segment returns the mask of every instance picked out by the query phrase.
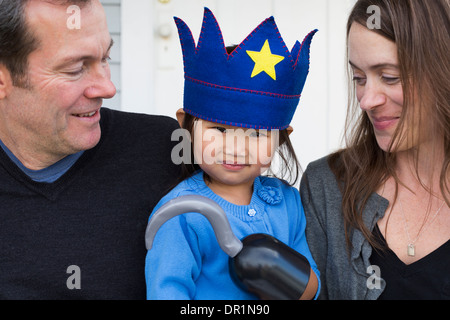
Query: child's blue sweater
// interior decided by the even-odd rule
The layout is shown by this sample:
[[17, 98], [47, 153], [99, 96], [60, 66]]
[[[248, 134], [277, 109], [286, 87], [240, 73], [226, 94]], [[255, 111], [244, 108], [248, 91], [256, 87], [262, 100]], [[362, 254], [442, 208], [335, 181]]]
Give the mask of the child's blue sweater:
[[[233, 282], [229, 274], [228, 261], [229, 257], [223, 252], [218, 243], [211, 225], [205, 217], [197, 213], [187, 213], [171, 219], [160, 228], [155, 237], [152, 249], [148, 251], [145, 266], [148, 299], [181, 300], [191, 299], [198, 300], [244, 300], [256, 299], [256, 296], [241, 289]], [[255, 179], [253, 195], [250, 204], [246, 206], [235, 205], [216, 195], [205, 183], [203, 179], [203, 172], [199, 172], [190, 178], [182, 182], [163, 198], [154, 209], [153, 213], [165, 203], [178, 196], [195, 194], [205, 196], [215, 201], [223, 208], [226, 213], [233, 231], [240, 240], [253, 233], [265, 233], [273, 236], [299, 252], [308, 259], [319, 280], [319, 273], [306, 242], [305, 232], [306, 220], [298, 190], [285, 184], [276, 178], [259, 177]]]

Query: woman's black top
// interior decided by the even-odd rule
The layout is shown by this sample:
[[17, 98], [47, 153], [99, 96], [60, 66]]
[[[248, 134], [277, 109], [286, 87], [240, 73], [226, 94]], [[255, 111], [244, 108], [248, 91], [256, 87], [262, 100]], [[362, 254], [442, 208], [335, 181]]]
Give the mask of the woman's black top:
[[[374, 249], [370, 259], [371, 264], [379, 267], [381, 272], [380, 276], [386, 281], [386, 288], [379, 298], [381, 300], [398, 300], [402, 299], [417, 300], [450, 300], [450, 240], [428, 255], [412, 264], [407, 265], [400, 260], [392, 250], [388, 249], [381, 251]], [[377, 225], [373, 232], [376, 240], [387, 248], [386, 242]]]

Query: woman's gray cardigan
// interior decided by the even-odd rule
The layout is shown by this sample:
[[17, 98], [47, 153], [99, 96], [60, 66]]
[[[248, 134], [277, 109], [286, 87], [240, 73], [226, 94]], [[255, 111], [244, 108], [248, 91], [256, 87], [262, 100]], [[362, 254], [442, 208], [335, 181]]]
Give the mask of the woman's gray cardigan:
[[[375, 266], [371, 266], [369, 259], [372, 253], [372, 247], [359, 230], [354, 230], [350, 238], [353, 248], [348, 249], [345, 238], [344, 223], [341, 207], [342, 197], [337, 184], [336, 177], [331, 171], [326, 158], [322, 158], [308, 165], [302, 177], [300, 192], [306, 215], [307, 221], [306, 235], [310, 249], [320, 271], [322, 287], [319, 299], [372, 300], [377, 299], [385, 287], [385, 281], [380, 278], [379, 269]], [[389, 204], [389, 201], [374, 193], [370, 198], [363, 213], [363, 221], [372, 232], [377, 221], [382, 218]]]

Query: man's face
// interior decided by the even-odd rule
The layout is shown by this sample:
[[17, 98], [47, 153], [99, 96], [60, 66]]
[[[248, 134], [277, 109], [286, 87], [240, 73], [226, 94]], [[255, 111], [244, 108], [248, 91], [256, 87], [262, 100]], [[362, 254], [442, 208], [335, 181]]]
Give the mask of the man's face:
[[69, 29], [67, 22], [73, 12], [66, 13], [69, 5], [58, 5], [42, 1], [29, 1], [26, 7], [26, 14], [28, 26], [38, 40], [38, 49], [30, 54], [28, 60], [28, 89], [13, 87], [4, 100], [1, 111], [0, 133], [10, 139], [10, 144], [17, 143], [21, 144], [19, 153], [27, 152], [42, 157], [58, 159], [74, 153], [92, 148], [97, 144], [100, 138], [100, 109], [103, 98], [112, 98], [117, 91], [110, 80], [110, 69], [108, 64], [109, 54], [112, 42], [107, 26], [104, 10], [98, 0], [94, 0], [80, 10], [81, 23], [80, 29]]

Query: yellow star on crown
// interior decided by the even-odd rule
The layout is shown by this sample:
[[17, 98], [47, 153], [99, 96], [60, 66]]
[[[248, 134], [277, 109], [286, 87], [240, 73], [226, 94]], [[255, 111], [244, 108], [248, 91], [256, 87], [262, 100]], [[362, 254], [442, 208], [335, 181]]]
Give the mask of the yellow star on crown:
[[276, 76], [275, 65], [281, 62], [284, 58], [283, 56], [277, 55], [272, 54], [270, 48], [268, 39], [266, 40], [260, 52], [247, 50], [246, 52], [255, 63], [255, 66], [252, 73], [251, 78], [252, 78], [264, 71], [274, 80], [276, 80]]

